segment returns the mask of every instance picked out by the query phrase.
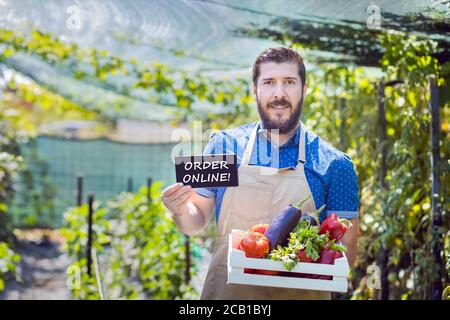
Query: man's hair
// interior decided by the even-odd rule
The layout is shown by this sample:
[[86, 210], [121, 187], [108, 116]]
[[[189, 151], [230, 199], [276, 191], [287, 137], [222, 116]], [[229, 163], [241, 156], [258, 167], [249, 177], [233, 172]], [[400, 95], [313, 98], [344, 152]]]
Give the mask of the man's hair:
[[260, 65], [263, 63], [272, 62], [279, 63], [292, 62], [298, 64], [298, 71], [302, 84], [302, 88], [305, 84], [305, 75], [306, 71], [303, 59], [297, 52], [289, 48], [283, 47], [273, 47], [265, 50], [258, 55], [253, 65], [253, 82], [256, 86], [260, 73]]

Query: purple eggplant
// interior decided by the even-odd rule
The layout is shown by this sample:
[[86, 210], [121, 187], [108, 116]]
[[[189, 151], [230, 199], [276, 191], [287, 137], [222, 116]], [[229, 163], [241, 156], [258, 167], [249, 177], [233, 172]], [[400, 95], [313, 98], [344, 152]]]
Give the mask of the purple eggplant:
[[307, 227], [309, 228], [311, 226], [316, 226], [320, 225], [319, 220], [319, 214], [324, 210], [325, 206], [324, 204], [322, 207], [321, 207], [315, 212], [310, 213], [304, 212], [302, 214], [299, 222], [304, 221], [308, 222], [307, 223]]
[[302, 213], [300, 220], [301, 221], [307, 221], [308, 227], [312, 226], [316, 226], [318, 225], [317, 221], [315, 217], [307, 213]]
[[297, 203], [288, 206], [278, 215], [274, 219], [269, 225], [264, 235], [268, 238], [270, 246], [271, 251], [279, 245], [284, 246], [287, 244], [288, 237], [297, 225], [302, 215], [302, 211], [300, 209], [304, 202], [308, 200], [310, 196], [307, 197], [307, 198]]

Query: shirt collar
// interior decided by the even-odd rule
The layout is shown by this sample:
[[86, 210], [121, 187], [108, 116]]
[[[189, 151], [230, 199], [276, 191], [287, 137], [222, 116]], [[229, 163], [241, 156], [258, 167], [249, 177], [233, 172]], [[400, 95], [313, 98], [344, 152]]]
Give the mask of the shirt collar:
[[[298, 145], [299, 143], [300, 135], [300, 131], [302, 127], [302, 125], [300, 125], [297, 129], [294, 135], [289, 138], [281, 147], [291, 146], [294, 145]], [[267, 135], [267, 131], [264, 128], [262, 122], [259, 122], [257, 131], [259, 137], [263, 137], [267, 139], [268, 139]]]

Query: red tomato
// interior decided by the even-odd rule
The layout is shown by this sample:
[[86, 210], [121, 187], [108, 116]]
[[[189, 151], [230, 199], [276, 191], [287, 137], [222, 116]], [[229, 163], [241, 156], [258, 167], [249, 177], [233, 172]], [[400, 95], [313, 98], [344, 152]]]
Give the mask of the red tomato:
[[245, 253], [246, 257], [253, 258], [261, 258], [265, 256], [269, 251], [269, 241], [262, 233], [249, 231], [246, 235], [241, 241], [241, 248]]
[[269, 225], [270, 224], [263, 224], [262, 223], [254, 225], [251, 229], [252, 232], [258, 232], [264, 234], [265, 234], [266, 231]]

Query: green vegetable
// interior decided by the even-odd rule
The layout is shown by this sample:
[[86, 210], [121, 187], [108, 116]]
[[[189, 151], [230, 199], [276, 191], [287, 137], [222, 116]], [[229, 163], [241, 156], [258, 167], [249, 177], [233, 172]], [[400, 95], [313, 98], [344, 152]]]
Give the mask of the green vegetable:
[[269, 256], [272, 260], [281, 261], [286, 269], [289, 271], [293, 269], [299, 261], [297, 254], [299, 250], [305, 250], [306, 256], [315, 261], [320, 258], [320, 251], [328, 244], [333, 250], [342, 252], [346, 250], [346, 248], [335, 243], [335, 240], [330, 240], [328, 233], [323, 234], [319, 234], [319, 226], [312, 226], [306, 220], [302, 220], [297, 225], [291, 233], [290, 233], [287, 246], [283, 247], [279, 245], [270, 252]]

